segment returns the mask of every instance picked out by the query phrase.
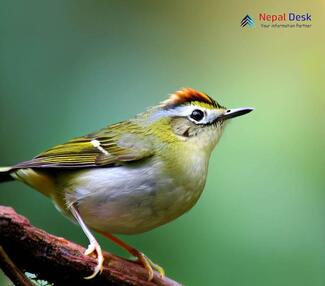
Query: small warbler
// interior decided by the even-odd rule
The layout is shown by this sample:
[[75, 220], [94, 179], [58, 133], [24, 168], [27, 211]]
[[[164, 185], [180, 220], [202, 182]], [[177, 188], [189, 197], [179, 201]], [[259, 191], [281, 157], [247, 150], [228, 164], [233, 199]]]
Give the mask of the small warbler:
[[89, 246], [84, 254], [89, 255], [95, 253], [97, 257], [97, 265], [92, 274], [85, 278], [92, 278], [102, 270], [104, 260], [101, 248], [90, 229], [98, 232], [107, 237], [136, 257], [148, 271], [148, 280], [153, 279], [153, 269], [164, 275], [163, 269], [152, 261], [141, 252], [111, 234], [133, 234], [145, 232], [175, 219], [193, 207], [202, 193], [207, 175], [209, 158], [222, 133], [228, 119], [251, 112], [253, 108], [228, 109], [220, 105], [206, 94], [190, 88], [185, 88], [172, 94], [169, 99], [128, 120], [107, 127], [91, 134], [71, 140], [64, 144], [58, 145], [28, 161], [9, 167], [0, 167], [0, 182], [16, 179], [30, 186], [52, 199], [56, 207], [65, 215], [78, 223], [89, 240]]

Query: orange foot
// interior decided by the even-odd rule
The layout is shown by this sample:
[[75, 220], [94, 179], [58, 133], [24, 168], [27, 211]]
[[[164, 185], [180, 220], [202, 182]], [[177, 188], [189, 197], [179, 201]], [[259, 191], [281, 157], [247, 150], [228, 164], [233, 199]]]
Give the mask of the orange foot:
[[146, 256], [141, 252], [134, 248], [130, 246], [120, 239], [116, 237], [111, 234], [96, 230], [100, 233], [127, 251], [132, 255], [136, 257], [137, 257], [139, 263], [140, 262], [148, 272], [148, 281], [152, 280], [154, 276], [154, 270], [155, 270], [160, 273], [161, 277], [165, 277], [165, 272], [163, 268], [160, 266], [154, 263]]

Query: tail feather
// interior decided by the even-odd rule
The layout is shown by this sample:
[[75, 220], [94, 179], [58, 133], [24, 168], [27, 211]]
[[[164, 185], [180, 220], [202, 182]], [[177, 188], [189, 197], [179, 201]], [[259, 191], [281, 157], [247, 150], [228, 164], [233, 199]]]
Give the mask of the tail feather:
[[0, 183], [13, 180], [15, 179], [10, 175], [12, 169], [10, 168], [12, 167], [0, 167]]

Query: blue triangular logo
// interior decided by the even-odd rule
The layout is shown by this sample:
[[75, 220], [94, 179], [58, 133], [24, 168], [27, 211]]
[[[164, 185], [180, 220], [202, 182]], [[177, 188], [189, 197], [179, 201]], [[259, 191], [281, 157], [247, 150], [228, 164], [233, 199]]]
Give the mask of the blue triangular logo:
[[255, 23], [252, 17], [248, 15], [246, 15], [241, 21], [241, 27], [249, 26], [250, 27], [254, 27], [255, 25]]

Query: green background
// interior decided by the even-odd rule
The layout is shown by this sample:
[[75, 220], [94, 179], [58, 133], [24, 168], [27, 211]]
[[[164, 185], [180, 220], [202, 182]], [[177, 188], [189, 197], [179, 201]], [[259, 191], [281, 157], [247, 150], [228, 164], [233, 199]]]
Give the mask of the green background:
[[[109, 124], [126, 119], [166, 98], [167, 94], [182, 87], [193, 87], [206, 92], [227, 107], [252, 106], [257, 109], [252, 113], [232, 121], [211, 158], [206, 188], [198, 204], [188, 213], [174, 222], [147, 233], [135, 236], [122, 236], [126, 241], [142, 250], [155, 261], [163, 266], [169, 276], [187, 285], [208, 285], [237, 286], [268, 285], [325, 286], [325, 210], [324, 206], [325, 88], [324, 78], [325, 70], [325, 1], [166, 1], [8, 1], [0, 1], [0, 163], [5, 166], [29, 159], [43, 150], [74, 137], [85, 134]], [[58, 213], [48, 199], [19, 183], [8, 183], [0, 186], [0, 204], [9, 205], [28, 217], [32, 223], [50, 232], [81, 243], [86, 246], [87, 242], [81, 230]], [[308, 29], [261, 29], [257, 20], [258, 12], [277, 13], [292, 12], [312, 13], [312, 27]], [[256, 28], [241, 28], [239, 23], [247, 13], [256, 20]], [[104, 249], [120, 254], [125, 253], [98, 235]]]

